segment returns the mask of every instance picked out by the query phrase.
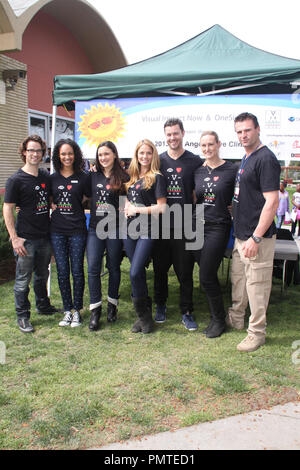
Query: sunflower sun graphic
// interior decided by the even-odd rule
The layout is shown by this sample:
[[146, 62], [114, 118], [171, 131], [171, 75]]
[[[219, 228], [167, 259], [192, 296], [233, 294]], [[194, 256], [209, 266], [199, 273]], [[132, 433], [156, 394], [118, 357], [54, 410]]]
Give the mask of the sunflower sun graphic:
[[79, 123], [79, 129], [81, 133], [80, 137], [85, 138], [87, 142], [90, 146], [97, 144], [102, 141], [110, 140], [116, 142], [118, 138], [123, 137], [124, 126], [125, 122], [121, 112], [114, 105], [110, 106], [107, 102], [104, 106], [100, 103], [96, 106], [92, 106], [90, 110], [85, 109], [85, 113], [79, 117], [82, 119]]

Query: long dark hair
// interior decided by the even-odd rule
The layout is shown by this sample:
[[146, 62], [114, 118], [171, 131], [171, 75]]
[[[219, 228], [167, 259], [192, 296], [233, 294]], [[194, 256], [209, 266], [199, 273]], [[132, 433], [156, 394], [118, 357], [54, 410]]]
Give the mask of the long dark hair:
[[74, 152], [74, 160], [73, 167], [74, 173], [78, 173], [83, 170], [84, 164], [83, 155], [81, 149], [77, 143], [71, 139], [67, 138], [65, 139], [61, 139], [55, 144], [52, 156], [53, 164], [56, 172], [60, 172], [62, 165], [59, 156], [62, 145], [66, 144], [71, 146]]
[[109, 141], [104, 141], [99, 144], [96, 151], [96, 168], [97, 172], [102, 172], [103, 174], [103, 169], [99, 161], [98, 152], [99, 148], [104, 147], [108, 147], [112, 151], [115, 156], [114, 162], [109, 181], [112, 190], [121, 193], [125, 193], [124, 183], [128, 180], [128, 175], [122, 167], [120, 161], [117, 148], [113, 142]]

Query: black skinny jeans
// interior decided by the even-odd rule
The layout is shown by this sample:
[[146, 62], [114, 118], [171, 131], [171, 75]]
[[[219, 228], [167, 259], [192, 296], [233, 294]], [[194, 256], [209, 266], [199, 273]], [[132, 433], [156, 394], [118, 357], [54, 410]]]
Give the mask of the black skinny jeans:
[[200, 283], [205, 291], [206, 295], [211, 298], [217, 297], [222, 295], [217, 273], [229, 240], [231, 225], [223, 224], [212, 224], [206, 223], [204, 227], [204, 244], [201, 250], [193, 251], [195, 259], [199, 266], [200, 270], [199, 276], [200, 280]]
[[171, 236], [169, 240], [164, 239], [156, 240], [154, 245], [153, 254], [154, 282], [154, 300], [157, 305], [165, 305], [168, 297], [168, 272], [172, 264], [180, 285], [180, 307], [182, 314], [193, 311], [193, 278], [194, 258], [192, 252], [185, 249], [186, 239], [174, 239], [174, 235], [171, 230]]

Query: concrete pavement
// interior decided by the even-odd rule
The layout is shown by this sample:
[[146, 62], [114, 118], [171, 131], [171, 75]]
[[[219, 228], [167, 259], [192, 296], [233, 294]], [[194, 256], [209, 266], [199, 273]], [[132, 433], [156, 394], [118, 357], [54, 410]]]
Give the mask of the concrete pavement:
[[276, 406], [270, 409], [256, 411], [219, 420], [200, 424], [173, 431], [164, 432], [154, 435], [150, 435], [137, 439], [108, 445], [100, 448], [99, 450], [220, 450], [300, 450], [300, 399], [299, 401]]

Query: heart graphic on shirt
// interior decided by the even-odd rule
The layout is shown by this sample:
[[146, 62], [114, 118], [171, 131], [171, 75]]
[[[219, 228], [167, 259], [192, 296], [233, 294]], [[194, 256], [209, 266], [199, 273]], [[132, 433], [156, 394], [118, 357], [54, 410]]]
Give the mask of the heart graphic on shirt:
[[138, 184], [137, 186], [136, 184], [136, 189], [139, 189], [140, 188], [140, 184]]
[[182, 168], [176, 168], [177, 173], [180, 173], [182, 170]]
[[72, 185], [67, 185], [67, 189], [70, 190], [72, 187]]
[[218, 181], [219, 177], [220, 176], [214, 176], [213, 180], [216, 181]]
[[46, 187], [45, 183], [41, 183], [42, 188], [45, 189], [45, 185]]
[[106, 185], [106, 189], [108, 190], [112, 187], [109, 185], [110, 184]]

